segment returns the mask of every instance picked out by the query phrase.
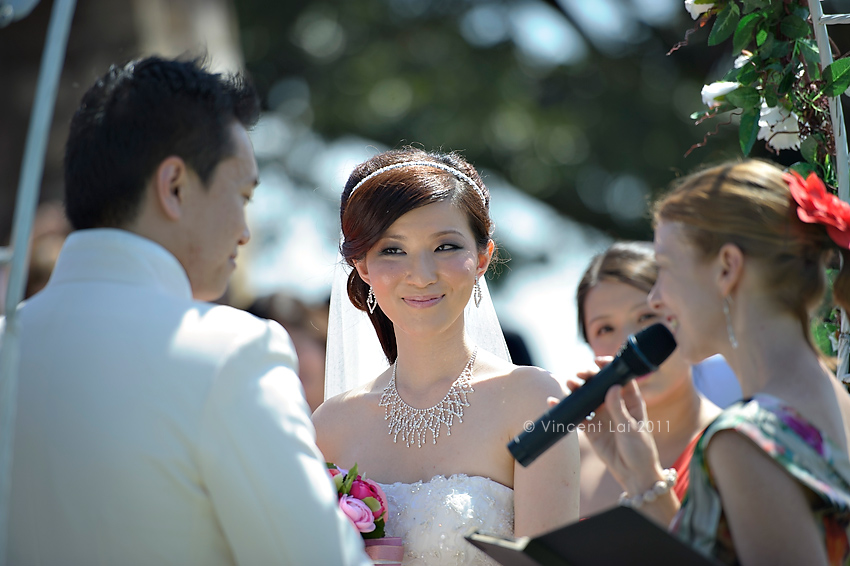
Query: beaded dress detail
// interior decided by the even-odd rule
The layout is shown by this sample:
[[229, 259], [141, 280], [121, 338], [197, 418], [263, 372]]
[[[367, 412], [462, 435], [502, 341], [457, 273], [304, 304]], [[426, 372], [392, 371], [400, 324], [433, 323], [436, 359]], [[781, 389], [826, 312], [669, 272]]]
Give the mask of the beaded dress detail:
[[428, 482], [381, 484], [388, 500], [387, 536], [402, 537], [405, 551], [402, 566], [494, 566], [498, 564], [463, 538], [464, 534], [473, 527], [498, 535], [513, 536], [514, 516], [512, 489], [485, 477], [457, 474], [449, 477], [436, 476]]
[[397, 358], [394, 364], [391, 378], [384, 390], [378, 406], [385, 407], [385, 420], [389, 421], [389, 434], [393, 435], [393, 439], [396, 443], [399, 435], [408, 448], [415, 439], [418, 448], [427, 443], [427, 431], [431, 433], [432, 443], [436, 444], [442, 426], [445, 426], [447, 437], [452, 433], [450, 429], [455, 418], [462, 423], [463, 409], [469, 405], [467, 398], [468, 393], [474, 392], [470, 382], [477, 352], [476, 348], [460, 375], [452, 384], [447, 394], [438, 404], [426, 409], [418, 409], [407, 404], [400, 396], [396, 388], [396, 380]]

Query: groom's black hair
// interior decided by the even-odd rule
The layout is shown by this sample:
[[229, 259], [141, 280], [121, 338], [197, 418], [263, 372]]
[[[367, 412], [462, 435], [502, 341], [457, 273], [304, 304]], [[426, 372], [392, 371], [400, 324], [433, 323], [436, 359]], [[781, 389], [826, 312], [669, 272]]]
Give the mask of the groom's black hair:
[[202, 59], [178, 60], [149, 57], [119, 66], [113, 65], [85, 94], [71, 122], [65, 152], [65, 203], [67, 215], [74, 229], [101, 227], [123, 227], [134, 220], [138, 212], [145, 187], [161, 162], [169, 156], [180, 156], [206, 186], [219, 162], [233, 154], [230, 125], [236, 121], [248, 129], [256, 123], [260, 109], [259, 99], [253, 86], [242, 75], [226, 76], [207, 72]]

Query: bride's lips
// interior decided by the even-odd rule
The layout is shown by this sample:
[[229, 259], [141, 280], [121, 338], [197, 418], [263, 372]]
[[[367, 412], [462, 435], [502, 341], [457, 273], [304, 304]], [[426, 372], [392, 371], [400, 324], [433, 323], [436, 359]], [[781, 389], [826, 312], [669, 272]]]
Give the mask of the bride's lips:
[[403, 297], [403, 301], [409, 306], [416, 308], [426, 308], [434, 305], [441, 301], [444, 295], [430, 295], [427, 296]]

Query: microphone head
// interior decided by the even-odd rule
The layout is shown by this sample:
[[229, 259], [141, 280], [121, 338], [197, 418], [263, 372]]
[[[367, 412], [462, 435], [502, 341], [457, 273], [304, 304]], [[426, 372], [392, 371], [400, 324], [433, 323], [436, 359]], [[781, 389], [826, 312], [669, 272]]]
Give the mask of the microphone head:
[[676, 341], [669, 329], [663, 323], [656, 323], [642, 330], [634, 335], [629, 336], [622, 348], [620, 355], [622, 359], [637, 376], [644, 375], [656, 370], [672, 353], [676, 347]]

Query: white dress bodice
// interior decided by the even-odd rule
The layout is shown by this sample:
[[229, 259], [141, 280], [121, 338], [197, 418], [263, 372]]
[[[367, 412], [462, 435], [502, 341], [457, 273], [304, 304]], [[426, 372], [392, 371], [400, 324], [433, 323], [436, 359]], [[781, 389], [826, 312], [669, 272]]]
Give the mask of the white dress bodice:
[[512, 536], [514, 523], [513, 490], [488, 478], [457, 474], [449, 477], [436, 476], [427, 482], [380, 484], [387, 496], [389, 511], [386, 528], [387, 536], [402, 537], [405, 550], [403, 566], [440, 566], [493, 565], [497, 564], [463, 538], [472, 527], [494, 534]]

